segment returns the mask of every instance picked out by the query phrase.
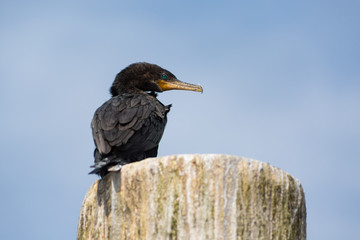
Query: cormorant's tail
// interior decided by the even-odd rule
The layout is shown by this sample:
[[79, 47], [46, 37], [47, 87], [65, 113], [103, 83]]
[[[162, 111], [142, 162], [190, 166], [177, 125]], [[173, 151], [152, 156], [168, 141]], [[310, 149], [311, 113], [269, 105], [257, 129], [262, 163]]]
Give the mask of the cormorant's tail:
[[88, 173], [91, 174], [96, 174], [102, 177], [106, 175], [108, 167], [108, 164], [109, 166], [111, 162], [110, 161], [108, 158], [105, 158], [98, 161], [96, 161], [94, 165], [90, 166], [90, 167], [95, 169]]
[[126, 156], [121, 156], [112, 155], [102, 156], [96, 148], [94, 152], [95, 164], [89, 167], [94, 168], [89, 174], [96, 174], [102, 177], [113, 171], [119, 171], [121, 168], [123, 166], [130, 163], [140, 161], [149, 157], [156, 157], [157, 155], [158, 146], [155, 147], [147, 151], [138, 153], [133, 153], [132, 155]]
[[101, 158], [100, 154], [98, 155], [96, 154], [97, 150], [95, 150], [95, 164], [89, 167], [95, 169], [88, 173], [91, 174], [96, 174], [100, 176], [101, 177], [103, 177], [110, 172], [120, 170], [122, 166], [131, 162], [133, 161], [127, 161], [120, 157], [110, 156], [103, 158]]

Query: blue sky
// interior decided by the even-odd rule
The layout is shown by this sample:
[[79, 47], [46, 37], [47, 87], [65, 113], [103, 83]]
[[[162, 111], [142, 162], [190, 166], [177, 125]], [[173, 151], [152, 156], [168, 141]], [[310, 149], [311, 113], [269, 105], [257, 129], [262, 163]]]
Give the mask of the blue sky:
[[0, 233], [2, 239], [75, 239], [78, 217], [84, 196], [96, 177], [87, 175], [92, 161], [93, 143], [90, 127], [93, 112], [110, 96], [108, 90], [117, 72], [133, 62], [146, 61], [157, 64], [171, 71], [182, 81], [202, 84], [204, 94], [176, 91], [161, 93], [159, 99], [165, 104], [173, 104], [159, 151], [160, 156], [182, 153], [223, 153], [254, 158], [285, 170], [301, 181], [306, 192], [308, 233], [308, 239], [355, 239], [358, 235], [360, 208], [360, 178], [358, 173], [360, 156], [360, 28], [359, 1], [159, 1], [0, 1], [0, 105], [2, 110], [0, 143], [3, 171], [0, 177], [1, 196], [0, 201]]

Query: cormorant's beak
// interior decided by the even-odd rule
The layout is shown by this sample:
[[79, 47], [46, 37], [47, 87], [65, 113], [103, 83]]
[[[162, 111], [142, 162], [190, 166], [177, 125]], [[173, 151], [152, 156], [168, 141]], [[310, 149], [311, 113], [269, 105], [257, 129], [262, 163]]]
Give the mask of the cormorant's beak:
[[158, 86], [163, 90], [161, 91], [174, 90], [184, 90], [200, 92], [202, 93], [203, 92], [203, 88], [199, 85], [190, 84], [185, 82], [180, 81], [176, 79], [177, 80], [165, 80], [161, 79], [157, 81]]

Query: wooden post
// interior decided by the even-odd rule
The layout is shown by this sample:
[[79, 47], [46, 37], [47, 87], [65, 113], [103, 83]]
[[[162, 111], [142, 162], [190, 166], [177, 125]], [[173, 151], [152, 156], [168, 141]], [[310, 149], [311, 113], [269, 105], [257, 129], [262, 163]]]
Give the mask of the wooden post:
[[83, 203], [80, 215], [78, 229], [78, 239], [191, 239], [197, 240], [206, 239], [298, 239], [302, 240], [306, 239], [306, 209], [304, 192], [299, 181], [280, 169], [255, 160], [234, 156], [209, 154], [207, 155], [178, 155], [147, 159], [133, 164], [125, 165], [120, 172], [114, 172], [95, 182], [89, 190]]

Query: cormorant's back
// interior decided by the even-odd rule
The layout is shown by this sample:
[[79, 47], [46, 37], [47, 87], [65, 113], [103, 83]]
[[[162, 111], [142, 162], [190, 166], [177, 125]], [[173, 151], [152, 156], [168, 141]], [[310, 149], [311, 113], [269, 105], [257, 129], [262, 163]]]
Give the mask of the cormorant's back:
[[166, 116], [170, 109], [170, 105], [166, 107], [153, 96], [146, 93], [133, 94], [125, 93], [114, 97], [109, 100], [96, 110], [91, 125], [96, 148], [94, 153], [95, 159], [94, 169], [91, 173], [98, 174], [102, 176], [106, 174], [109, 168], [115, 165], [122, 165], [144, 159], [150, 157], [156, 157], [157, 153], [158, 145], [162, 136], [167, 120]]

